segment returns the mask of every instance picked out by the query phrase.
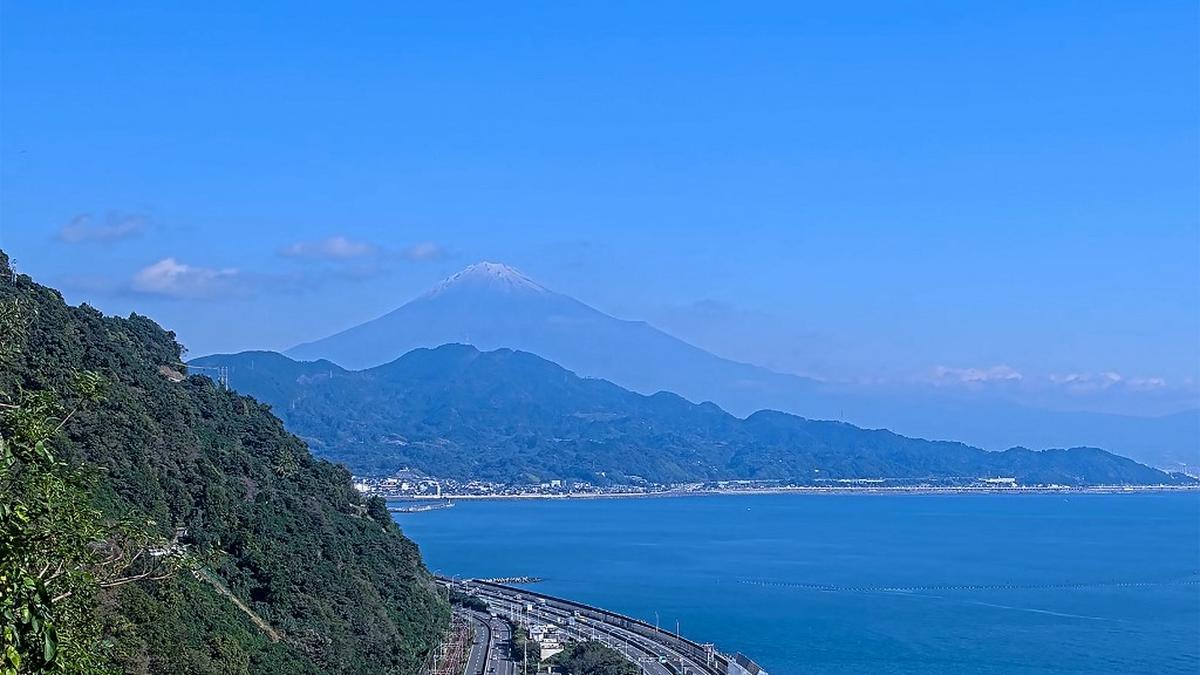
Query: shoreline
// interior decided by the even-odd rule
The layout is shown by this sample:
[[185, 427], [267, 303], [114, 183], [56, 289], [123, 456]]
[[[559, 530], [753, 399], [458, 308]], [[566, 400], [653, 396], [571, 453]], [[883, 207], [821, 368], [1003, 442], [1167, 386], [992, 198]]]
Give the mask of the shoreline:
[[1135, 494], [1189, 492], [1200, 492], [1200, 485], [1173, 486], [1161, 485], [1141, 486], [1089, 486], [1085, 487], [1051, 486], [1013, 487], [1006, 488], [990, 487], [797, 487], [697, 490], [670, 490], [655, 492], [576, 493], [568, 494], [524, 493], [482, 495], [476, 494], [457, 494], [398, 496], [382, 496], [389, 501], [430, 501], [447, 500], [480, 501], [535, 500], [555, 501], [562, 500], [582, 500], [732, 496], [787, 495], [848, 495], [871, 496], [904, 495], [971, 495], [982, 494], [995, 495], [1076, 494]]

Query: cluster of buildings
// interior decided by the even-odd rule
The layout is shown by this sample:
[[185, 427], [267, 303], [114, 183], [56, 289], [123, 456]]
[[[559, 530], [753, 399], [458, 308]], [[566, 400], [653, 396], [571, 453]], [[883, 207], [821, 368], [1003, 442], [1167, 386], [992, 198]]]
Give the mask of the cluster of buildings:
[[558, 627], [550, 624], [531, 624], [528, 630], [530, 640], [540, 646], [540, 660], [545, 660], [564, 650], [563, 639], [559, 632]]
[[356, 490], [365, 494], [381, 496], [387, 498], [412, 497], [442, 497], [442, 481], [425, 477], [417, 477], [397, 475], [383, 478], [375, 477], [354, 477], [353, 484]]
[[785, 480], [725, 480], [679, 484], [661, 484], [644, 481], [628, 484], [603, 486], [576, 480], [552, 479], [536, 484], [517, 485], [479, 480], [461, 481], [448, 478], [434, 478], [406, 470], [389, 477], [354, 477], [354, 486], [361, 492], [390, 499], [408, 499], [458, 497], [576, 497], [749, 492], [822, 492], [847, 490], [894, 491], [1020, 489], [1020, 484], [1012, 477], [950, 478], [937, 479], [819, 478], [801, 482]]
[[535, 484], [514, 485], [479, 480], [463, 481], [406, 474], [387, 477], [354, 477], [354, 487], [364, 494], [377, 495], [389, 499], [459, 497], [551, 497], [621, 495], [662, 493], [680, 490], [678, 486], [654, 484], [599, 486], [584, 481], [554, 479]]

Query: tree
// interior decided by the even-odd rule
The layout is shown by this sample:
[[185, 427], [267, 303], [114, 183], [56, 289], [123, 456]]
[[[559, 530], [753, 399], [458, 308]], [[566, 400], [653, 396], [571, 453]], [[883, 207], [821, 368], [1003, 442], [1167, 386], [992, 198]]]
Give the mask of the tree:
[[187, 559], [181, 547], [153, 537], [143, 522], [107, 518], [93, 503], [90, 472], [59, 458], [51, 448], [53, 440], [84, 403], [101, 398], [101, 380], [91, 372], [77, 376], [74, 390], [76, 399], [68, 410], [48, 391], [25, 394], [19, 403], [0, 403], [0, 537], [0, 623], [3, 632], [0, 671], [4, 675], [51, 670], [80, 674], [110, 672], [108, 646], [94, 617], [98, 592], [136, 581], [166, 578]]
[[526, 628], [522, 627], [515, 627], [511, 635], [510, 648], [510, 654], [523, 675], [528, 675], [539, 672], [541, 660], [541, 644], [531, 639]]
[[639, 668], [626, 659], [618, 652], [597, 641], [569, 644], [565, 650], [551, 658], [552, 663], [564, 667], [569, 675], [637, 675]]
[[[11, 270], [7, 256], [0, 250], [0, 430], [5, 451], [0, 489], [0, 626], [0, 675], [17, 671], [88, 672], [85, 657], [93, 657], [97, 673], [110, 661], [116, 671], [179, 674], [254, 672], [258, 675], [416, 673], [450, 618], [415, 544], [404, 537], [382, 503], [366, 504], [343, 468], [313, 458], [302, 441], [287, 432], [266, 405], [224, 389], [203, 376], [176, 377], [183, 351], [174, 334], [144, 316], [110, 317], [88, 306], [68, 307], [59, 293]], [[103, 396], [91, 399], [80, 386], [80, 372], [103, 384]], [[183, 566], [195, 571], [160, 577]], [[53, 661], [44, 655], [49, 635]]]

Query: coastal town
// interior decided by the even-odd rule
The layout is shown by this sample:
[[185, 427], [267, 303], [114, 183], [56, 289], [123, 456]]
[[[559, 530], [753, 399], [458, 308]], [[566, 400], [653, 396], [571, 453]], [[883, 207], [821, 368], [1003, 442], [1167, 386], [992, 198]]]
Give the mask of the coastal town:
[[[1084, 486], [1049, 484], [1022, 484], [1012, 477], [968, 477], [935, 479], [829, 478], [805, 481], [773, 480], [727, 480], [668, 484], [645, 481], [600, 485], [584, 481], [556, 479], [527, 484], [516, 484], [425, 476], [410, 470], [404, 470], [392, 476], [382, 477], [354, 476], [353, 485], [361, 493], [393, 500], [501, 499], [505, 498], [526, 499], [654, 497], [736, 494], [823, 494], [856, 493], [908, 494], [951, 493], [1034, 493], [1057, 492], [1117, 493], [1165, 490], [1196, 490], [1196, 484], [1131, 486], [1127, 485], [1098, 485]], [[406, 512], [433, 510], [427, 507], [403, 507]]]

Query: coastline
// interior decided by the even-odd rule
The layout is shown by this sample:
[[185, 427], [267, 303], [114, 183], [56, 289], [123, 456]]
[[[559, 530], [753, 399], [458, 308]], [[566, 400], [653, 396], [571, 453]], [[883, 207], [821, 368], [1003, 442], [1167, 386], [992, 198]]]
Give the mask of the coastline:
[[[942, 645], [922, 658], [930, 671], [952, 671], [967, 659], [1010, 666], [1015, 646], [1046, 656], [1047, 672], [1102, 671], [1106, 665], [1133, 672], [1145, 658], [1169, 666], [1195, 651], [1196, 543], [1195, 511], [1200, 492], [1171, 492], [1120, 496], [1055, 494], [1041, 496], [781, 497], [568, 502], [495, 500], [466, 503], [442, 516], [396, 518], [441, 574], [466, 578], [529, 575], [546, 579], [524, 589], [654, 620], [656, 608], [670, 628], [680, 617], [684, 635], [750, 654], [772, 673], [799, 673], [812, 666], [811, 653], [780, 639], [761, 639], [764, 626], [778, 626], [778, 636], [802, 635], [813, 626], [831, 626], [816, 637], [841, 662], [856, 663], [863, 653], [875, 654], [866, 669], [888, 670], [897, 635], [936, 634]], [[882, 621], [879, 632], [847, 630], [864, 618]], [[974, 602], [990, 602], [1020, 609], [989, 607]]]
[[1190, 492], [1200, 492], [1200, 485], [1163, 485], [1123, 486], [1096, 486], [964, 487], [790, 487], [698, 490], [669, 490], [654, 492], [569, 493], [555, 494], [540, 493], [480, 494], [402, 495], [379, 495], [390, 501], [427, 501], [450, 500], [473, 501], [530, 500], [586, 500], [609, 499], [666, 498], [717, 496], [796, 495], [848, 495], [871, 496], [904, 495], [971, 495], [980, 494], [997, 495], [1074, 494], [1130, 494]]

